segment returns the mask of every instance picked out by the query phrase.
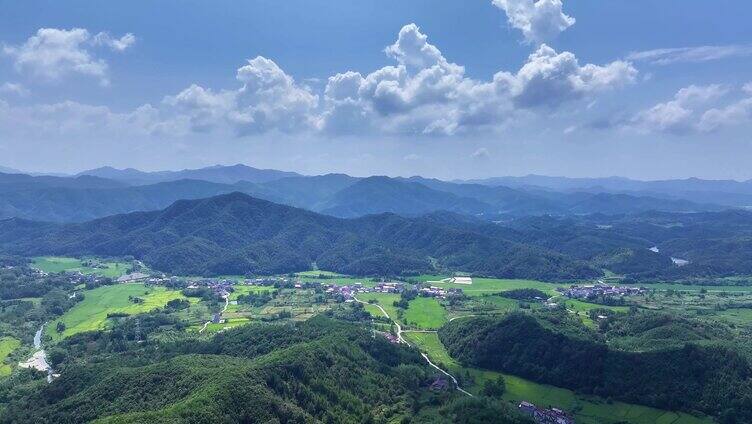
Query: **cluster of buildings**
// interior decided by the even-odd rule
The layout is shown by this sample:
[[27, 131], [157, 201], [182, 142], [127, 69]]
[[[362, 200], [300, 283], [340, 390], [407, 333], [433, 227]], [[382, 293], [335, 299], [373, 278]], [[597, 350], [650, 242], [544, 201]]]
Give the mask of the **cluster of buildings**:
[[462, 294], [461, 289], [453, 288], [449, 288], [447, 289], [439, 287], [434, 286], [430, 286], [419, 289], [419, 294], [424, 297], [434, 297], [440, 299], [445, 299], [450, 296], [461, 296]]
[[195, 289], [203, 287], [211, 289], [215, 295], [219, 297], [224, 298], [228, 296], [233, 291], [232, 287], [234, 284], [234, 280], [224, 279], [202, 279], [193, 282], [185, 288], [190, 289]]
[[549, 408], [551, 409], [540, 408], [530, 402], [522, 401], [518, 406], [519, 411], [524, 414], [531, 416], [538, 424], [574, 424], [575, 422], [571, 416], [562, 410], [557, 408]]
[[558, 290], [568, 297], [578, 299], [592, 299], [600, 297], [619, 297], [641, 295], [643, 294], [648, 290], [642, 287], [620, 286], [612, 286], [600, 282], [592, 285], [573, 285], [568, 288], [559, 288]]

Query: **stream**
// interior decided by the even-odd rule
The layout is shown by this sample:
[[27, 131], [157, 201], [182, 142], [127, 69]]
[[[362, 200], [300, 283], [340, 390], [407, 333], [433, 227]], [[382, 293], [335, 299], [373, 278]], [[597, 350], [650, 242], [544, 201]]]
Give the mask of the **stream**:
[[33, 340], [33, 344], [36, 351], [30, 358], [23, 362], [19, 363], [19, 367], [24, 368], [33, 368], [47, 373], [47, 382], [50, 383], [58, 375], [55, 375], [52, 368], [47, 361], [46, 353], [42, 348], [42, 337], [45, 324], [41, 325], [39, 329], [36, 332]]

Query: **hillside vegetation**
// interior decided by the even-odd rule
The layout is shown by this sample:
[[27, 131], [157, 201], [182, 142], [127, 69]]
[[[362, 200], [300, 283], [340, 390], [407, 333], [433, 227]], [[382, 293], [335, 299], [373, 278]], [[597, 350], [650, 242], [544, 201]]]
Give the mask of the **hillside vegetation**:
[[747, 359], [733, 350], [718, 346], [706, 346], [680, 342], [680, 346], [641, 352], [614, 350], [588, 332], [575, 331], [560, 322], [554, 326], [529, 314], [515, 313], [502, 318], [475, 318], [450, 322], [439, 331], [441, 341], [453, 357], [466, 364], [491, 370], [515, 374], [535, 381], [567, 388], [580, 392], [671, 410], [697, 411], [722, 417], [723, 422], [748, 422], [752, 417], [752, 369]]
[[160, 270], [184, 275], [271, 274], [309, 270], [314, 261], [320, 268], [351, 275], [380, 275], [417, 274], [435, 270], [436, 266], [503, 278], [575, 279], [599, 275], [593, 268], [560, 254], [486, 235], [473, 229], [444, 225], [427, 218], [411, 219], [389, 214], [346, 220], [318, 214], [253, 198], [239, 192], [201, 200], [179, 201], [163, 211], [119, 215], [79, 224], [58, 225], [16, 220], [0, 221], [0, 250], [27, 255], [78, 255], [133, 256]]
[[100, 352], [86, 358], [73, 359], [61, 368], [65, 376], [49, 385], [40, 381], [12, 381], [0, 386], [1, 423], [53, 422], [140, 423], [212, 422], [216, 423], [281, 422], [293, 423], [314, 422], [348, 423], [355, 422], [410, 422], [414, 416], [416, 422], [481, 422], [484, 417], [493, 417], [497, 423], [528, 423], [501, 403], [487, 399], [476, 401], [446, 398], [427, 403], [421, 399], [428, 395], [427, 386], [434, 372], [423, 361], [416, 351], [394, 345], [358, 326], [321, 317], [303, 323], [286, 325], [253, 325], [231, 330], [204, 341], [193, 340], [164, 344], [154, 342], [143, 345], [132, 345], [120, 354], [107, 349], [107, 336], [101, 333], [69, 339], [67, 348], [86, 356], [83, 346], [99, 337]]

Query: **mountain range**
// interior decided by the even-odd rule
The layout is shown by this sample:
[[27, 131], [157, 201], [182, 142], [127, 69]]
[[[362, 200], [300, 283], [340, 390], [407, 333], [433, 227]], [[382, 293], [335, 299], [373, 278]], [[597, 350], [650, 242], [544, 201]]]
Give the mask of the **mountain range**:
[[361, 178], [340, 174], [305, 176], [290, 172], [258, 169], [242, 165], [226, 167], [218, 166], [193, 170], [154, 172], [144, 172], [133, 169], [98, 168], [72, 177], [40, 176], [0, 173], [0, 218], [18, 217], [33, 220], [60, 222], [80, 222], [121, 213], [162, 209], [179, 199], [195, 199], [239, 191], [260, 198], [329, 215], [346, 218], [389, 212], [412, 217], [438, 211], [446, 211], [493, 220], [504, 220], [513, 217], [536, 215], [630, 214], [653, 210], [671, 212], [715, 211], [740, 205], [728, 204], [734, 195], [741, 205], [749, 195], [742, 191], [731, 194], [724, 192], [712, 192], [704, 197], [722, 197], [727, 203], [693, 201], [670, 193], [599, 191], [590, 186], [579, 191], [560, 187], [561, 191], [546, 187], [523, 185], [508, 187], [495, 184], [496, 180], [480, 183], [450, 182], [420, 177], [398, 178], [379, 176]]
[[533, 278], [547, 280], [568, 280], [598, 276], [599, 272], [583, 262], [549, 250], [512, 241], [496, 235], [487, 235], [481, 230], [485, 223], [466, 223], [448, 216], [437, 219], [430, 215], [418, 218], [407, 218], [392, 214], [382, 214], [353, 219], [337, 218], [258, 199], [237, 192], [198, 200], [181, 200], [160, 211], [123, 214], [77, 224], [40, 223], [16, 218], [0, 221], [0, 251], [20, 255], [78, 255], [133, 256], [160, 270], [183, 275], [272, 274], [308, 270], [315, 264], [320, 268], [353, 275], [404, 275], [451, 270], [461, 270], [480, 275], [513, 278]]

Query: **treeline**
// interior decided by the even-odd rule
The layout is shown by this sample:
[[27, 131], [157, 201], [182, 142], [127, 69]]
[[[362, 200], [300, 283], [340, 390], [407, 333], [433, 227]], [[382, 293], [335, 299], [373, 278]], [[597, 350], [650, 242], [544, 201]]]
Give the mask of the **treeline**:
[[729, 348], [688, 344], [678, 347], [639, 353], [613, 350], [595, 338], [575, 337], [557, 332], [551, 326], [543, 324], [530, 314], [515, 313], [500, 319], [478, 318], [451, 322], [439, 331], [440, 339], [451, 355], [466, 364], [517, 375], [539, 382], [563, 387], [583, 393], [671, 410], [698, 412], [717, 416], [722, 423], [743, 423], [752, 421], [752, 368], [744, 357]]

